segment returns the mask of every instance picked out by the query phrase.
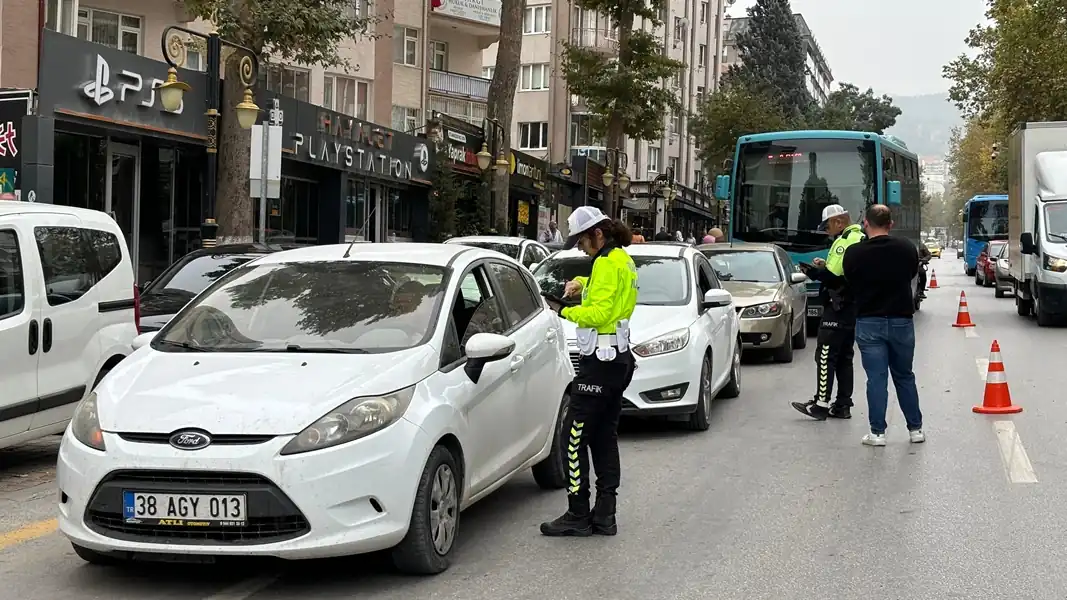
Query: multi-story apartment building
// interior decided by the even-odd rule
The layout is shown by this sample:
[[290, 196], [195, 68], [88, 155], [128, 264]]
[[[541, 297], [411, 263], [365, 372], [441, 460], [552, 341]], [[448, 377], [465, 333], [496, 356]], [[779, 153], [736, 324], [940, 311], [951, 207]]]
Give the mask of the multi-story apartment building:
[[944, 194], [946, 187], [946, 182], [948, 175], [948, 164], [940, 157], [921, 157], [920, 162], [922, 173], [922, 179], [927, 193], [933, 194], [937, 193]]
[[[805, 81], [809, 92], [818, 103], [824, 103], [831, 90], [831, 86], [834, 80], [832, 73], [812, 31], [801, 14], [794, 14], [806, 51], [806, 66]], [[740, 59], [736, 43], [737, 35], [748, 27], [748, 17], [733, 18], [727, 17], [727, 24], [725, 28], [722, 68], [723, 74], [731, 66], [738, 63]]]
[[[583, 100], [568, 89], [560, 64], [563, 42], [569, 42], [611, 54], [618, 52], [618, 31], [605, 16], [579, 8], [561, 0], [528, 0], [525, 17], [519, 84], [515, 99], [512, 139], [515, 147], [543, 158], [553, 164], [569, 161], [572, 156], [587, 156], [605, 165], [610, 159], [604, 138], [593, 135], [591, 128], [592, 116]], [[647, 182], [672, 170], [684, 204], [691, 203], [695, 212], [693, 222], [708, 222], [713, 211], [694, 139], [689, 130], [688, 115], [696, 112], [699, 99], [717, 86], [722, 48], [721, 32], [724, 18], [724, 0], [670, 0], [663, 16], [664, 26], [654, 29], [661, 36], [667, 55], [687, 65], [675, 78], [663, 83], [676, 91], [684, 110], [664, 117], [664, 131], [661, 139], [650, 141], [628, 140], [623, 150], [636, 198], [626, 205], [631, 211], [632, 220], [650, 228], [666, 226], [661, 199], [659, 208], [648, 205]], [[484, 53], [484, 77], [492, 77], [497, 52], [494, 45]], [[684, 218], [668, 219], [677, 229], [689, 229]], [[655, 222], [634, 216], [642, 213], [658, 214]], [[635, 27], [653, 31], [652, 25], [639, 19]]]

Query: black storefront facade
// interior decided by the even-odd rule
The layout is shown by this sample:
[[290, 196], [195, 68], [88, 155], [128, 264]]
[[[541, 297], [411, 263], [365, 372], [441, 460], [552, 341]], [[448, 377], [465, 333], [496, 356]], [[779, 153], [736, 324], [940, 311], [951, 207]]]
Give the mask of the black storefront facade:
[[508, 218], [512, 228], [511, 234], [536, 240], [539, 232], [539, 207], [549, 202], [550, 196], [547, 189], [548, 163], [533, 156], [513, 149], [509, 158], [509, 209], [511, 213]]
[[[260, 104], [272, 105], [276, 100], [281, 111], [283, 138], [281, 199], [268, 202], [268, 229], [299, 243], [333, 243], [356, 240], [380, 242], [426, 241], [428, 234], [428, 196], [436, 160], [432, 144], [424, 139], [290, 98], [266, 92]], [[265, 111], [260, 122], [269, 120], [269, 113]]]

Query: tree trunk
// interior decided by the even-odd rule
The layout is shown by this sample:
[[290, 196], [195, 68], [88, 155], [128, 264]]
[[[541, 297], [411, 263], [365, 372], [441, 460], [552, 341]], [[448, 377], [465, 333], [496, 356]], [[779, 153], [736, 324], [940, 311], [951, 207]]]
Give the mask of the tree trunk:
[[[502, 134], [502, 146], [495, 148], [494, 161], [501, 152], [509, 152], [511, 147], [511, 135], [515, 93], [518, 85], [523, 29], [523, 22], [526, 0], [502, 0], [500, 33], [494, 74], [488, 91], [487, 118], [496, 120], [503, 128], [503, 132], [495, 132], [491, 128], [485, 132], [488, 137]], [[506, 170], [504, 175], [492, 177], [496, 192], [492, 212], [494, 216], [492, 225], [500, 235], [510, 234], [509, 203], [509, 174]]]
[[[228, 74], [223, 81], [223, 99], [219, 110], [220, 114], [218, 136], [218, 183], [215, 210], [215, 217], [219, 225], [218, 234], [218, 243], [248, 243], [254, 241], [254, 205], [250, 194], [249, 171], [251, 132], [241, 129], [234, 108], [242, 99], [246, 87], [242, 84], [239, 74], [239, 63], [242, 55], [237, 52], [224, 52], [224, 73]], [[266, 98], [256, 98], [257, 104], [263, 104]]]
[[[620, 69], [627, 70], [632, 62], [632, 55], [629, 45], [634, 19], [633, 13], [623, 14], [619, 24], [618, 42], [619, 46], [619, 59]], [[625, 152], [625, 124], [621, 113], [613, 110], [608, 116], [606, 143], [608, 147]], [[617, 196], [614, 185], [611, 189], [605, 190], [606, 196], [605, 206], [607, 215], [612, 218], [618, 218], [620, 213]], [[616, 162], [622, 159], [616, 152], [610, 158]], [[608, 170], [614, 170], [614, 164], [605, 165]], [[616, 102], [624, 102], [628, 99], [620, 99]], [[620, 162], [620, 167], [624, 166]]]

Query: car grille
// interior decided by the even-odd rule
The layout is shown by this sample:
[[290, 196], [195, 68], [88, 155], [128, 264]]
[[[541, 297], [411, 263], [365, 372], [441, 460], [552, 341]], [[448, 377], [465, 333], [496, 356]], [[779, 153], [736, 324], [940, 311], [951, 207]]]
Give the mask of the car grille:
[[[252, 445], [264, 443], [274, 438], [276, 436], [266, 435], [210, 434], [211, 445]], [[153, 433], [127, 432], [118, 434], [121, 439], [132, 442], [150, 444], [168, 444], [173, 433]]]
[[[137, 542], [183, 544], [215, 543], [239, 545], [271, 543], [295, 538], [310, 532], [310, 524], [289, 498], [267, 478], [255, 474], [200, 471], [137, 470], [112, 472], [102, 481], [95, 491], [86, 510], [85, 520], [88, 526], [96, 532], [109, 537]], [[122, 493], [126, 489], [147, 492], [170, 493], [242, 493], [247, 495], [247, 514], [246, 525], [242, 527], [229, 527], [217, 526], [182, 529], [171, 526], [125, 523], [122, 513]]]

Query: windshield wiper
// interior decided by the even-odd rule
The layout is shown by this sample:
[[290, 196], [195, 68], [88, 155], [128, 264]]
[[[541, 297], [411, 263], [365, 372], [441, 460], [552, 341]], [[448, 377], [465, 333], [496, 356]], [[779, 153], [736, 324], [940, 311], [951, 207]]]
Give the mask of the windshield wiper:
[[1057, 238], [1065, 242], [1067, 242], [1067, 236], [1061, 234], [1049, 232], [1046, 232], [1047, 235], [1052, 237]]
[[354, 348], [314, 347], [306, 347], [295, 344], [289, 344], [282, 348], [258, 348], [253, 351], [260, 352], [280, 352], [303, 353], [343, 354], [369, 354], [369, 350]]
[[186, 351], [201, 352], [209, 352], [209, 349], [199, 346], [192, 345], [187, 342], [178, 342], [170, 340], [158, 340], [158, 344], [185, 349]]

